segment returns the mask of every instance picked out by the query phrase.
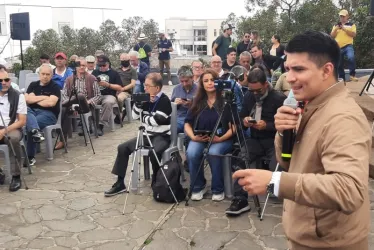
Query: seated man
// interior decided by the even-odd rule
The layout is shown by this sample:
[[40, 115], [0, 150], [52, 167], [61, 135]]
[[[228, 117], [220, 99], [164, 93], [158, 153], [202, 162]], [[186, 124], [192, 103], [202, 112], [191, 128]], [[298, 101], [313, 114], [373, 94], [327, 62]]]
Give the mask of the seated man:
[[[67, 118], [66, 114], [71, 108], [72, 104], [79, 104], [81, 113], [88, 113], [89, 111], [93, 111], [94, 105], [98, 104], [100, 100], [101, 95], [97, 81], [95, 77], [86, 71], [87, 63], [86, 59], [84, 57], [80, 57], [75, 61], [80, 63], [80, 67], [76, 67], [76, 72], [75, 89], [77, 92], [78, 101], [76, 98], [75, 94], [72, 94], [74, 77], [73, 75], [67, 78], [62, 92], [62, 113], [61, 115], [62, 119], [61, 123], [64, 137], [67, 143], [67, 136], [68, 132], [71, 127], [70, 120], [65, 118]], [[57, 150], [62, 149], [64, 146], [62, 139], [57, 144], [55, 148]], [[83, 135], [83, 132], [79, 134], [79, 135]], [[87, 124], [88, 128], [90, 126]]]
[[[243, 124], [246, 128], [250, 128], [250, 137], [246, 141], [248, 153], [249, 163], [253, 163], [259, 160], [264, 160], [265, 164], [261, 167], [268, 170], [271, 159], [273, 159], [275, 150], [274, 145], [275, 133], [274, 116], [277, 112], [277, 109], [283, 105], [283, 101], [287, 98], [281, 92], [273, 90], [269, 85], [264, 68], [260, 66], [256, 66], [251, 69], [248, 75], [249, 89], [244, 98], [243, 108], [240, 113], [240, 116], [243, 120]], [[226, 211], [226, 215], [238, 215], [251, 209], [248, 203], [248, 193], [244, 191], [236, 181], [234, 185], [234, 198], [230, 206]], [[241, 160], [238, 167], [245, 169], [245, 163]], [[243, 154], [245, 152], [242, 148]]]
[[227, 59], [223, 62], [222, 67], [225, 72], [227, 72], [231, 71], [231, 69], [239, 64], [236, 60], [236, 49], [234, 48], [228, 48], [227, 51]]
[[139, 59], [139, 53], [136, 51], [130, 51], [129, 53], [130, 59], [130, 63], [132, 67], [136, 70], [138, 78], [137, 78], [135, 87], [134, 92], [135, 93], [144, 93], [144, 85], [145, 79], [150, 70], [148, 65], [140, 60]]
[[188, 109], [192, 106], [192, 100], [197, 90], [197, 85], [193, 83], [193, 74], [190, 68], [185, 66], [183, 66], [179, 69], [178, 73], [180, 84], [174, 87], [171, 98], [171, 101], [177, 104], [177, 133], [184, 133], [184, 120], [187, 114]]
[[[0, 111], [4, 120], [0, 119], [0, 144], [8, 143], [10, 155], [12, 152], [9, 144], [11, 143], [14, 149], [17, 161], [12, 162], [10, 168], [10, 173], [12, 176], [12, 180], [9, 187], [9, 191], [13, 192], [19, 190], [21, 186], [20, 174], [22, 162], [22, 153], [20, 143], [22, 139], [22, 128], [26, 123], [26, 119], [27, 109], [24, 95], [15, 90], [11, 86], [11, 82], [6, 72], [0, 71], [0, 83], [2, 88], [0, 90]], [[0, 184], [4, 184], [5, 176], [0, 167]], [[6, 132], [10, 139], [10, 142], [5, 138]]]
[[[130, 57], [127, 53], [122, 53], [120, 56], [121, 65], [119, 69], [117, 70], [121, 78], [122, 83], [124, 87], [122, 89], [118, 94], [118, 100], [121, 112], [125, 100], [128, 98], [131, 98], [131, 95], [136, 82], [138, 78], [137, 71], [130, 64]], [[118, 115], [115, 120], [116, 123], [120, 124], [121, 122]], [[123, 114], [122, 115], [122, 121], [125, 116], [127, 111], [124, 110]]]
[[27, 151], [30, 165], [34, 165], [36, 162], [35, 158], [36, 148], [36, 143], [40, 143], [44, 138], [40, 131], [47, 126], [56, 124], [60, 110], [60, 103], [61, 91], [59, 87], [52, 79], [53, 72], [51, 67], [47, 64], [43, 64], [40, 68], [39, 73], [40, 80], [31, 83], [28, 88], [25, 95], [26, 103], [28, 104], [26, 130], [28, 134], [27, 147]]
[[[162, 80], [162, 76], [158, 73], [151, 73], [147, 75], [145, 82], [145, 91], [151, 95], [151, 102], [141, 104], [137, 103], [133, 106], [132, 115], [134, 119], [140, 119], [140, 112], [142, 112], [142, 126], [145, 127], [150, 138], [159, 161], [161, 160], [162, 154], [170, 145], [170, 124], [172, 108], [170, 100], [161, 90], [163, 85]], [[107, 197], [115, 195], [126, 191], [126, 187], [124, 181], [128, 165], [129, 157], [135, 150], [137, 138], [132, 139], [119, 145], [118, 150], [117, 157], [112, 170], [113, 174], [117, 175], [118, 180], [104, 195]], [[152, 151], [150, 150], [149, 154], [153, 169], [152, 182], [154, 181], [157, 172], [160, 166]], [[149, 147], [148, 142], [146, 137], [144, 137], [144, 144]]]
[[[13, 82], [11, 82], [11, 87], [16, 90], [19, 91], [20, 91], [19, 86], [19, 85]], [[5, 66], [1, 64], [0, 65], [0, 72], [4, 72], [7, 73], [7, 70]]]
[[99, 70], [94, 70], [92, 73], [93, 76], [100, 78], [99, 84], [101, 92], [101, 99], [102, 111], [100, 119], [100, 122], [98, 130], [98, 135], [101, 136], [104, 134], [104, 125], [107, 126], [109, 125], [110, 119], [112, 117], [113, 107], [117, 102], [117, 97], [116, 95], [117, 91], [122, 91], [123, 85], [120, 76], [117, 71], [110, 68], [110, 61], [108, 57], [104, 55], [97, 56], [97, 65], [99, 68]]
[[274, 89], [283, 92], [286, 96], [290, 93], [291, 87], [289, 83], [288, 83], [286, 78], [287, 74], [287, 72], [281, 75], [277, 81], [275, 86]]

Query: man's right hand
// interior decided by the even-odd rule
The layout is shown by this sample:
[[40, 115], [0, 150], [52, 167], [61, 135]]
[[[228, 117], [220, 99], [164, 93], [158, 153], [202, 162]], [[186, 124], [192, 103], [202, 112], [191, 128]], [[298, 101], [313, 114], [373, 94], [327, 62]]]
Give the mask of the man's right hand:
[[284, 130], [296, 129], [298, 123], [299, 115], [301, 114], [301, 110], [300, 108], [294, 109], [290, 107], [286, 106], [281, 106], [283, 107], [278, 108], [276, 115], [274, 116], [275, 120], [274, 121], [276, 130], [280, 133], [283, 133]]
[[251, 117], [245, 117], [243, 120], [243, 125], [248, 128], [251, 127], [252, 127], [253, 123], [249, 123], [248, 120], [251, 120]]
[[201, 136], [203, 135], [196, 135], [192, 137], [191, 140], [198, 142], [208, 142], [210, 138], [209, 136], [205, 135]]
[[176, 98], [174, 102], [175, 104], [179, 105], [183, 104], [183, 102], [181, 98]]

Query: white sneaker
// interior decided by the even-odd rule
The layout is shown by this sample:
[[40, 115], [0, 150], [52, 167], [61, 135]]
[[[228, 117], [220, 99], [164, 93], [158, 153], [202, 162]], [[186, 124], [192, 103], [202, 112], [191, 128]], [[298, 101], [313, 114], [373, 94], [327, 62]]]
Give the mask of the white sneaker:
[[219, 193], [221, 194], [213, 194], [212, 197], [212, 201], [220, 201], [224, 200], [225, 196], [224, 193]]
[[168, 85], [172, 86], [173, 85], [172, 81], [168, 81]]
[[195, 201], [199, 201], [202, 200], [205, 193], [206, 192], [205, 189], [201, 190], [200, 192], [196, 193], [192, 193], [191, 198], [191, 200]]

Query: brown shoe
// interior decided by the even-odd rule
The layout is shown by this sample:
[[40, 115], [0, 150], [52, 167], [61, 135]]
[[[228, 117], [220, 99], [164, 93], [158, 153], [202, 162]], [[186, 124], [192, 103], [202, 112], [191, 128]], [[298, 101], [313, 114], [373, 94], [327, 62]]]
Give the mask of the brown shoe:
[[64, 143], [60, 141], [60, 142], [57, 143], [55, 147], [55, 150], [59, 150], [63, 148], [64, 148]]

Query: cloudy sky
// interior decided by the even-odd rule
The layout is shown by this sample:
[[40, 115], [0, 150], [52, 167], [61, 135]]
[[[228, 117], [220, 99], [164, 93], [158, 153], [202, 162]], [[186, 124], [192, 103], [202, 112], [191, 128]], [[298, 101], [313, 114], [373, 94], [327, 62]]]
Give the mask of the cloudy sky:
[[180, 17], [206, 19], [222, 18], [226, 18], [230, 12], [235, 12], [238, 16], [243, 15], [247, 15], [245, 8], [244, 9], [245, 0], [231, 0], [225, 3], [215, 0], [165, 0], [161, 1], [147, 0], [106, 0], [108, 1], [100, 0], [48, 0], [0, 0], [0, 3], [20, 3], [24, 5], [45, 5], [59, 7], [84, 7], [107, 8], [118, 8], [124, 10], [124, 18], [132, 16], [141, 16], [147, 19], [152, 18], [159, 23], [161, 29], [164, 29], [164, 19], [171, 17]]

